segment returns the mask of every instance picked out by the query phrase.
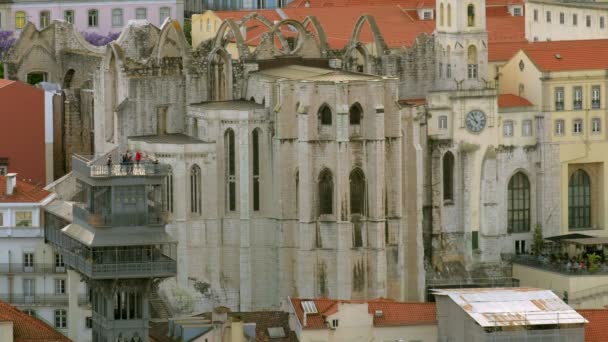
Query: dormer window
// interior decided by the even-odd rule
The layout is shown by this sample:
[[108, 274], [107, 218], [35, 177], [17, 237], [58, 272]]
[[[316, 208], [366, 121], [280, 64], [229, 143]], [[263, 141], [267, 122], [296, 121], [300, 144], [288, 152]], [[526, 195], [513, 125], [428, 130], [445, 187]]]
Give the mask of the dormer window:
[[424, 10], [423, 13], [423, 20], [432, 20], [433, 18], [433, 11], [431, 10]]
[[332, 319], [331, 323], [331, 327], [333, 328], [337, 328], [339, 323], [339, 320], [337, 319]]

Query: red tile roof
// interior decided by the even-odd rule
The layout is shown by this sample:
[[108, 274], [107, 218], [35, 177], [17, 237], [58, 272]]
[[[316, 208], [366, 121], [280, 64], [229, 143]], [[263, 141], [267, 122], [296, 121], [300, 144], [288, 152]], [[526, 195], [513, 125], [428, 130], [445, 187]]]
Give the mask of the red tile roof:
[[8, 85], [13, 84], [15, 81], [12, 80], [0, 79], [0, 88], [1, 88]]
[[[355, 24], [361, 15], [368, 14], [374, 17], [384, 40], [389, 47], [394, 48], [412, 45], [421, 33], [432, 34], [435, 29], [435, 20], [419, 20], [416, 10], [421, 6], [426, 7], [435, 7], [435, 1], [407, 0], [383, 0], [373, 1], [351, 0], [340, 0], [316, 2], [322, 4], [309, 7], [299, 6], [297, 0], [289, 7], [281, 10], [288, 18], [302, 21], [308, 16], [314, 16], [318, 19], [326, 34], [330, 47], [336, 49], [344, 48], [352, 34]], [[506, 4], [513, 2], [521, 4], [521, 0], [494, 0], [486, 2], [487, 12], [487, 27], [491, 51], [494, 42], [520, 42], [525, 40], [525, 17], [510, 17]], [[267, 30], [258, 22], [249, 22], [248, 29], [247, 40], [250, 45], [258, 45], [260, 36]], [[219, 11], [215, 14], [223, 20], [229, 18], [238, 20], [254, 11]], [[362, 42], [368, 43], [373, 41], [373, 36], [367, 24], [361, 30], [360, 38]], [[282, 19], [275, 10], [258, 10], [257, 12], [267, 17], [271, 21]], [[250, 29], [249, 25], [253, 25], [256, 29]]]
[[[308, 0], [309, 6], [311, 7], [333, 7], [356, 6], [360, 5], [375, 6], [398, 5], [405, 8], [435, 8], [436, 4], [434, 0]], [[513, 4], [522, 4], [524, 0], [486, 0], [486, 6], [504, 5]], [[307, 0], [295, 0], [290, 2], [288, 6], [289, 8], [300, 7], [305, 7]]]
[[[437, 324], [436, 303], [425, 303], [421, 302], [413, 303], [397, 302], [386, 300], [374, 300], [372, 301], [368, 301], [368, 312], [375, 317], [373, 319], [375, 327], [390, 326], [423, 325]], [[377, 310], [381, 310], [384, 315], [377, 317], [374, 314]]]
[[599, 39], [597, 40], [555, 41], [531, 43], [523, 48], [524, 51], [540, 71], [556, 71], [593, 70], [603, 70], [608, 69], [608, 39]]
[[575, 310], [590, 322], [585, 325], [585, 342], [604, 342], [608, 340], [608, 309], [580, 309]]
[[524, 98], [516, 95], [510, 94], [500, 94], [498, 97], [498, 107], [501, 108], [524, 107], [529, 107], [534, 105], [531, 102]]
[[[291, 298], [291, 302], [297, 317], [304, 329], [326, 329], [325, 318], [339, 311], [339, 304], [359, 304], [368, 303], [368, 312], [373, 318], [373, 323], [375, 327], [394, 326], [417, 325], [431, 325], [436, 324], [436, 307], [435, 303], [415, 303], [399, 302], [383, 298], [364, 301], [362, 300], [339, 300], [323, 298], [309, 299]], [[306, 320], [306, 327], [303, 326], [303, 311], [301, 303], [304, 301], [314, 301], [318, 314], [308, 314]], [[378, 317], [374, 316], [377, 309], [382, 311], [382, 316]]]
[[0, 203], [37, 203], [42, 201], [52, 194], [41, 187], [27, 182], [25, 181], [17, 180], [17, 184], [13, 191], [13, 195], [6, 195], [6, 176], [0, 176]]
[[35, 318], [20, 311], [8, 304], [0, 301], [0, 321], [13, 321], [13, 338], [14, 342], [69, 342], [72, 341], [43, 322]]

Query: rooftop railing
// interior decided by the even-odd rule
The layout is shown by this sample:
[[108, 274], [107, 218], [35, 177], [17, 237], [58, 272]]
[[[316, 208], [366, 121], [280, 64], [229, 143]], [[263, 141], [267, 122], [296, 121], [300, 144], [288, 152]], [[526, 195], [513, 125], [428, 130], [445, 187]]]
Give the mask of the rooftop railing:
[[170, 173], [170, 166], [165, 164], [160, 164], [150, 160], [143, 160], [139, 163], [134, 162], [128, 163], [121, 163], [119, 159], [114, 157], [109, 165], [107, 158], [105, 158], [93, 155], [89, 156], [83, 155], [74, 155], [72, 161], [73, 169], [80, 173], [87, 175], [92, 178], [123, 177], [163, 176]]
[[600, 264], [597, 269], [591, 272], [586, 268], [582, 268], [579, 263], [571, 263], [560, 261], [553, 261], [549, 258], [530, 255], [517, 255], [512, 258], [513, 263], [536, 268], [566, 275], [573, 276], [596, 275], [608, 275], [608, 265], [604, 264]]

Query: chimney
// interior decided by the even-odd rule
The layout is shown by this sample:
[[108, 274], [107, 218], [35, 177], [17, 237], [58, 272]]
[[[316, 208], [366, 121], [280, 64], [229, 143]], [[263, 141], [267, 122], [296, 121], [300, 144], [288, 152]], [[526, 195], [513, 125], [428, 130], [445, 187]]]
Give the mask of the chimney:
[[17, 173], [8, 173], [6, 177], [6, 195], [12, 195], [16, 186]]

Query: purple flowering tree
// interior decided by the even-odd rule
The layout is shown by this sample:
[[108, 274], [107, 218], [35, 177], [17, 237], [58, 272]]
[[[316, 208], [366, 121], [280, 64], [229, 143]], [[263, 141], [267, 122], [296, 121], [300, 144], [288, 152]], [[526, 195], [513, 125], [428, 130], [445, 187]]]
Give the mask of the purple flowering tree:
[[4, 58], [4, 57], [9, 50], [14, 44], [16, 40], [16, 39], [13, 35], [13, 31], [0, 31], [0, 59]]
[[2, 62], [7, 53], [14, 44], [16, 40], [17, 39], [13, 37], [13, 32], [11, 31], [0, 31], [0, 78], [4, 78], [4, 66], [3, 62]]
[[98, 46], [103, 46], [115, 40], [119, 37], [120, 33], [110, 33], [106, 36], [107, 35], [101, 35], [97, 33], [93, 32], [82, 32], [82, 34], [86, 41], [93, 45]]

